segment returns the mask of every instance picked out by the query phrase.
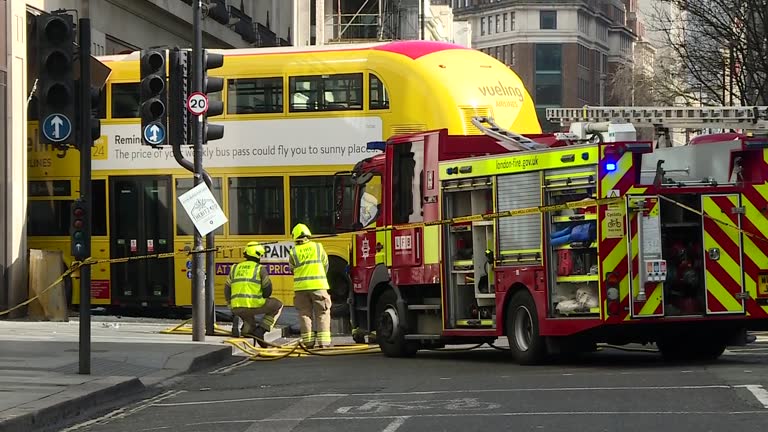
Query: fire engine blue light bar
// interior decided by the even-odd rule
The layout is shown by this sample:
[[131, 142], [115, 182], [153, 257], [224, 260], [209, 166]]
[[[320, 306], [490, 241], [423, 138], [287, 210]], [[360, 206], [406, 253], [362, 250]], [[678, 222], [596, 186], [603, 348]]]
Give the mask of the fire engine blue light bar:
[[366, 146], [367, 150], [375, 150], [384, 151], [386, 146], [386, 142], [384, 141], [371, 141], [373, 142], [368, 142]]

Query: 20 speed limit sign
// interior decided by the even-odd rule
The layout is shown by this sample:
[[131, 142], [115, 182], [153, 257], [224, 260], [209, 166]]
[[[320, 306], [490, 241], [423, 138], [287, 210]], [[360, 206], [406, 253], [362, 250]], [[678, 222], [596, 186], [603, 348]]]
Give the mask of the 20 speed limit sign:
[[200, 92], [194, 92], [188, 97], [187, 102], [187, 107], [188, 111], [194, 115], [199, 116], [205, 114], [208, 110], [208, 98], [204, 93]]

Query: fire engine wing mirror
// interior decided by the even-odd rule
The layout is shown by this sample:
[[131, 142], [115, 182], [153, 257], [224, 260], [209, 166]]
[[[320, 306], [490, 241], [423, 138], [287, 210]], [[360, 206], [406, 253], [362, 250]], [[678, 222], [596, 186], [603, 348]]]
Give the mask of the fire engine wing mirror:
[[368, 172], [357, 176], [355, 180], [356, 184], [361, 185], [365, 184], [369, 181], [370, 181], [373, 176], [373, 173]]

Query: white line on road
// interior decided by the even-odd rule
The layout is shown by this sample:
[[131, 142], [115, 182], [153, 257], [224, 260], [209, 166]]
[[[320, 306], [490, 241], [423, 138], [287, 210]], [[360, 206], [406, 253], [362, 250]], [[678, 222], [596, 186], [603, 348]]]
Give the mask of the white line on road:
[[72, 432], [95, 425], [102, 425], [118, 419], [124, 418], [148, 408], [158, 402], [164, 400], [169, 399], [185, 392], [185, 390], [169, 390], [146, 400], [142, 401], [135, 405], [118, 409], [97, 418], [72, 426], [59, 432]]
[[649, 391], [672, 390], [695, 390], [718, 389], [731, 389], [735, 386], [725, 385], [692, 385], [688, 386], [639, 386], [617, 387], [576, 387], [554, 388], [511, 388], [507, 389], [447, 390], [400, 392], [360, 393], [314, 394], [290, 396], [256, 397], [232, 399], [210, 400], [169, 403], [160, 403], [153, 405], [159, 407], [171, 407], [195, 405], [203, 405], [271, 400], [312, 398], [374, 396], [400, 396], [423, 395], [452, 394], [499, 393], [527, 392], [602, 391]]
[[398, 429], [404, 424], [408, 417], [400, 416], [402, 417], [397, 417], [381, 432], [394, 432]]
[[221, 367], [213, 371], [209, 372], [209, 374], [223, 374], [229, 372], [233, 370], [247, 365], [253, 362], [248, 358], [242, 360], [231, 365]]
[[[706, 415], [735, 415], [739, 416], [746, 415], [768, 415], [768, 411], [762, 410], [752, 410], [750, 411], [631, 411], [596, 411], [587, 412], [583, 411], [561, 412], [513, 412], [491, 413], [469, 413], [465, 412], [459, 413], [421, 414], [411, 415], [406, 417], [393, 415], [342, 417], [312, 417], [300, 420], [305, 421], [328, 421], [339, 420], [343, 421], [358, 420], [392, 420], [400, 418], [408, 419], [423, 418], [503, 417], [576, 416], [624, 416], [635, 415], [650, 416], [669, 415], [673, 416]], [[252, 420], [221, 420], [184, 424], [185, 427], [213, 425], [280, 422], [295, 421], [300, 419], [256, 419]]]
[[764, 389], [762, 385], [743, 385], [735, 387], [741, 387], [745, 388], [751, 392], [755, 397], [764, 407], [768, 409], [768, 390]]

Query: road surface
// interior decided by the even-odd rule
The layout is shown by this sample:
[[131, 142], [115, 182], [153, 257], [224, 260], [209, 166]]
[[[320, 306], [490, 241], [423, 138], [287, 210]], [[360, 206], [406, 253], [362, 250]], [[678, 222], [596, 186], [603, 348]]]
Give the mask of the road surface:
[[380, 355], [298, 358], [273, 361], [235, 361], [183, 380], [159, 394], [98, 419], [69, 428], [67, 432], [133, 432], [156, 431], [211, 432], [364, 431], [403, 432], [515, 430], [520, 431], [647, 431], [692, 432], [732, 430], [761, 430], [768, 422], [768, 342], [760, 342], [728, 352], [716, 362], [684, 366], [664, 363], [657, 354], [606, 349], [582, 359], [534, 367], [512, 364], [506, 353], [488, 349], [465, 352], [421, 352], [413, 359], [388, 359]]

